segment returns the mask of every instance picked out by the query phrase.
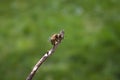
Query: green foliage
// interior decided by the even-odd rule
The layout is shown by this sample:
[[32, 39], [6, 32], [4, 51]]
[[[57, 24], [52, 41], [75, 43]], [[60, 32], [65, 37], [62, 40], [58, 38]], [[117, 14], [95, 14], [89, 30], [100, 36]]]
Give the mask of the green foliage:
[[119, 55], [120, 49], [120, 10], [119, 0], [103, 0], [105, 1], [97, 0], [51, 0], [47, 1], [35, 0], [2, 0], [0, 3], [0, 54], [1, 52], [0, 61], [0, 80], [25, 80], [28, 75], [36, 63], [49, 48], [50, 50], [51, 46], [49, 40], [50, 35], [60, 31], [61, 29], [65, 29], [65, 38], [59, 46], [54, 54], [40, 67], [33, 80], [90, 80], [120, 80], [120, 53]]

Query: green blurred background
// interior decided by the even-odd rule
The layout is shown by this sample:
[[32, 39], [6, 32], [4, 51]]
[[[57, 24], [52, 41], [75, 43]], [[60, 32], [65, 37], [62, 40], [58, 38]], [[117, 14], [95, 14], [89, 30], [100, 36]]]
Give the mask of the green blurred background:
[[49, 57], [45, 63], [40, 67], [33, 79], [34, 80], [120, 80], [120, 0], [0, 0], [0, 80], [25, 80], [28, 75], [38, 60], [42, 57], [44, 53], [52, 47], [49, 41], [49, 37], [53, 34], [58, 32], [64, 28], [65, 34], [65, 38], [59, 46], [53, 55]]

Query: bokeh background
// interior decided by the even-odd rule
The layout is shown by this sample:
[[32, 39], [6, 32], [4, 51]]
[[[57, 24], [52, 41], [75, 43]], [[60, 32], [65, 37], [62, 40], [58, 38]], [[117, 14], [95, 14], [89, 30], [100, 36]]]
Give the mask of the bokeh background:
[[64, 28], [65, 34], [65, 38], [59, 46], [53, 55], [49, 57], [45, 63], [40, 67], [33, 79], [34, 80], [120, 80], [120, 0], [0, 0], [0, 80], [25, 80], [28, 75], [38, 60], [42, 57], [44, 53], [52, 47], [49, 41], [49, 38], [52, 34], [57, 33]]

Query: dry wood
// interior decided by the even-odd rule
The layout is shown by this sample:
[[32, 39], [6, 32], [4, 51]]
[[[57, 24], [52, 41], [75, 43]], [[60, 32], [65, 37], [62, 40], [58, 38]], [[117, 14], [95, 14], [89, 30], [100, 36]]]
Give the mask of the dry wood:
[[[37, 63], [33, 68], [32, 70], [26, 79], [27, 80], [32, 80], [32, 79], [36, 72], [43, 62], [45, 62], [46, 59], [52, 54], [53, 54], [59, 44], [60, 42], [61, 44], [61, 41], [64, 37], [64, 31], [62, 30], [63, 31], [59, 31], [61, 32], [56, 35], [58, 35], [57, 40], [55, 39], [56, 40], [52, 48], [43, 55], [43, 56]], [[53, 45], [53, 42], [52, 43]]]

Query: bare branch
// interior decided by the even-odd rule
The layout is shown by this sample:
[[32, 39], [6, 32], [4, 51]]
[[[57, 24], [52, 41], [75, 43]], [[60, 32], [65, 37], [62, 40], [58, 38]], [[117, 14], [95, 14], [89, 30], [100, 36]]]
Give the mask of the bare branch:
[[[56, 35], [58, 36], [54, 38], [50, 38], [54, 40], [51, 40], [51, 42], [53, 46], [50, 50], [46, 52], [43, 56], [37, 63], [33, 68], [31, 72], [26, 79], [27, 80], [32, 80], [33, 77], [38, 69], [45, 60], [52, 54], [53, 54], [59, 44], [60, 42], [61, 44], [61, 41], [64, 37], [64, 31], [62, 30], [63, 31], [59, 31], [61, 32]], [[53, 35], [52, 37], [54, 37]]]

